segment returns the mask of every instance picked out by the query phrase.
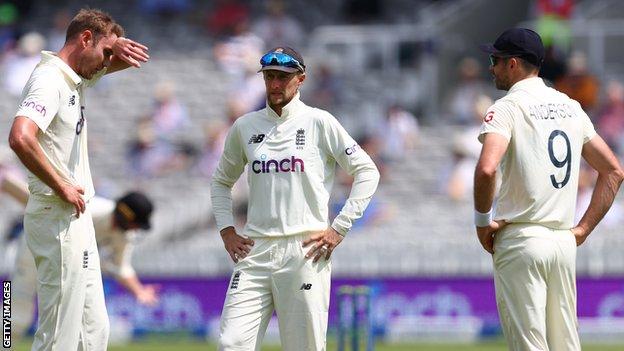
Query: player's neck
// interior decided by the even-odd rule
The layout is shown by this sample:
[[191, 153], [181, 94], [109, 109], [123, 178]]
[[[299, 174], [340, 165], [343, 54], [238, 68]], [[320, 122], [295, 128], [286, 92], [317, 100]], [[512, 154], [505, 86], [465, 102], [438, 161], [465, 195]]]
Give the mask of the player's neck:
[[74, 72], [78, 73], [79, 51], [77, 47], [73, 44], [66, 43], [56, 55], [69, 66]]

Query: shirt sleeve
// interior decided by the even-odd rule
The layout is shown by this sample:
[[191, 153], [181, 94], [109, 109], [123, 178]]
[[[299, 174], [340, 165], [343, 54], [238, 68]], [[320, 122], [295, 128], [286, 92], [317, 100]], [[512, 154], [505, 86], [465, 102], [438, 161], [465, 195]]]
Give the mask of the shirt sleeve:
[[514, 123], [513, 116], [513, 112], [515, 108], [511, 101], [499, 100], [488, 109], [484, 117], [480, 132], [478, 138], [480, 142], [482, 142], [486, 133], [494, 133], [502, 135], [504, 137], [509, 141], [511, 139]]
[[350, 175], [354, 178], [350, 194], [340, 212], [331, 224], [332, 228], [342, 235], [346, 235], [351, 228], [355, 220], [361, 217], [376, 190], [380, 176], [378, 169], [370, 157], [353, 139], [333, 116], [328, 116], [324, 122], [325, 134], [325, 142], [328, 152], [339, 165]]
[[[137, 275], [132, 266], [131, 261], [132, 250], [133, 246], [126, 240], [121, 240], [114, 243], [111, 248], [112, 252], [110, 258], [110, 262], [106, 262], [102, 265], [105, 271], [117, 278], [124, 278]], [[126, 235], [130, 235], [128, 232]]]
[[22, 98], [15, 116], [24, 116], [36, 123], [40, 130], [45, 131], [53, 120], [59, 109], [60, 101], [60, 92], [56, 84], [52, 84], [47, 80], [60, 79], [55, 77], [45, 77], [41, 75], [32, 78], [27, 84], [22, 94]]
[[592, 122], [590, 118], [582, 108], [579, 103], [575, 101], [575, 106], [578, 111], [578, 113], [582, 120], [583, 128], [582, 133], [583, 131], [583, 144], [589, 142], [597, 133]]
[[247, 161], [244, 151], [244, 145], [241, 141], [237, 120], [229, 131], [225, 141], [224, 150], [213, 176], [211, 184], [211, 199], [215, 218], [218, 230], [234, 225], [232, 206], [232, 198], [231, 194], [233, 186], [243, 172]]

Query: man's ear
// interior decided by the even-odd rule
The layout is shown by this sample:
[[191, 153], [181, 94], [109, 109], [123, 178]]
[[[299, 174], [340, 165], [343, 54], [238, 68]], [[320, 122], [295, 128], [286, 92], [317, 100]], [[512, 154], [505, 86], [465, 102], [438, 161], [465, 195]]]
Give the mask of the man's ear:
[[301, 86], [305, 80], [306, 79], [306, 75], [305, 73], [298, 75], [298, 85]]
[[80, 41], [83, 48], [85, 48], [89, 46], [94, 46], [94, 37], [92, 31], [87, 29], [83, 31], [80, 35]]

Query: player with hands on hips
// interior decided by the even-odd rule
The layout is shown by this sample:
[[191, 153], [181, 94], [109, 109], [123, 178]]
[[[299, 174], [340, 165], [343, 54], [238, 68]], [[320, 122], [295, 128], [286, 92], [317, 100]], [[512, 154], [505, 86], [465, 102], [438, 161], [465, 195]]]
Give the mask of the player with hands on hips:
[[100, 266], [89, 202], [94, 194], [88, 158], [86, 97], [83, 91], [97, 82], [103, 75], [141, 64], [149, 59], [145, 46], [124, 37], [124, 30], [110, 15], [95, 9], [81, 9], [67, 27], [66, 41], [58, 53], [43, 51], [41, 61], [34, 70], [25, 86], [9, 135], [9, 144], [30, 173], [28, 179], [30, 195], [23, 219], [27, 244], [36, 261], [39, 321], [32, 350], [75, 350], [81, 347], [96, 351], [107, 349], [109, 326], [103, 293]]
[[[616, 157], [595, 130], [590, 119], [577, 101], [546, 85], [538, 75], [544, 56], [544, 49], [540, 36], [530, 29], [513, 28], [502, 33], [493, 44], [482, 45], [481, 49], [490, 54], [490, 69], [497, 89], [508, 91], [506, 96], [496, 101], [485, 114], [479, 137], [483, 145], [474, 175], [475, 224], [479, 241], [485, 250], [492, 254], [497, 305], [504, 334], [510, 350], [539, 350], [568, 351], [581, 350], [576, 312], [576, 251], [609, 209], [624, 178], [624, 173]], [[589, 207], [578, 224], [574, 226], [574, 218], [581, 157], [599, 173]], [[492, 207], [496, 190], [495, 184], [499, 166], [501, 171], [501, 184], [494, 216]]]
[[[303, 57], [291, 47], [276, 47], [260, 58], [260, 71], [263, 75], [266, 91], [266, 108], [246, 114], [235, 121], [228, 134], [223, 152], [211, 184], [211, 195], [216, 222], [226, 249], [235, 265], [221, 316], [219, 350], [259, 350], [267, 326], [273, 312], [277, 312], [282, 348], [287, 351], [325, 350], [331, 275], [331, 254], [366, 208], [378, 184], [379, 173], [374, 163], [330, 113], [306, 105], [300, 100], [299, 89], [307, 77]], [[350, 195], [338, 216], [328, 225], [329, 201], [336, 163], [355, 178]], [[241, 235], [237, 234], [233, 222], [231, 189], [244, 170], [248, 166], [249, 201], [246, 225]]]

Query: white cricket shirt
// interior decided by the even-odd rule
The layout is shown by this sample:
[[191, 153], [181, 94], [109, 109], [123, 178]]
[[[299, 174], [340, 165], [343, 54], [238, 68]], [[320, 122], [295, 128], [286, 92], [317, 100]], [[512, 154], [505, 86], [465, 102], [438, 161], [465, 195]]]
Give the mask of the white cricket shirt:
[[[84, 199], [89, 200], [94, 194], [92, 180], [89, 165], [87, 145], [87, 123], [84, 113], [86, 103], [82, 88], [93, 85], [107, 70], [102, 70], [91, 80], [84, 80], [54, 53], [42, 50], [42, 58], [40, 63], [36, 66], [23, 90], [21, 100], [16, 115], [27, 117], [37, 124], [39, 131], [37, 138], [39, 143], [49, 162], [62, 178], [72, 184], [80, 186], [85, 190]], [[31, 194], [56, 196], [52, 189], [30, 172], [28, 172], [29, 190]]]
[[245, 115], [236, 120], [227, 136], [223, 153], [213, 177], [211, 191], [214, 213], [219, 230], [234, 224], [232, 213], [231, 188], [247, 165], [248, 169], [249, 199], [247, 218], [244, 234], [251, 237], [292, 235], [312, 231], [325, 230], [328, 225], [328, 203], [333, 183], [336, 162], [354, 178], [351, 193], [340, 213], [333, 221], [332, 227], [344, 235], [349, 231], [354, 220], [361, 217], [377, 186], [379, 179], [379, 172], [368, 154], [360, 148], [333, 116], [327, 112], [304, 104], [297, 95], [285, 106], [280, 117], [269, 107]]
[[574, 216], [578, 185], [578, 179], [582, 148], [596, 133], [590, 119], [577, 102], [571, 99], [566, 95], [546, 86], [541, 78], [529, 78], [515, 83], [506, 96], [498, 100], [487, 110], [478, 139], [482, 141], [485, 133], [497, 133], [509, 140], [509, 146], [501, 163], [502, 175], [502, 182], [496, 209], [496, 218], [515, 223], [534, 223], [555, 229], [571, 229], [574, 225]]
[[98, 249], [102, 271], [115, 276], [115, 277], [122, 278], [136, 275], [131, 263], [131, 255], [133, 246], [130, 241], [135, 231], [124, 231], [119, 228], [113, 227], [113, 215], [116, 203], [111, 200], [96, 196], [91, 199], [87, 205], [92, 215]]

